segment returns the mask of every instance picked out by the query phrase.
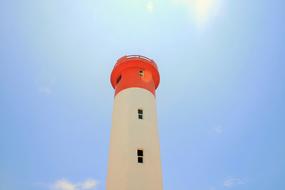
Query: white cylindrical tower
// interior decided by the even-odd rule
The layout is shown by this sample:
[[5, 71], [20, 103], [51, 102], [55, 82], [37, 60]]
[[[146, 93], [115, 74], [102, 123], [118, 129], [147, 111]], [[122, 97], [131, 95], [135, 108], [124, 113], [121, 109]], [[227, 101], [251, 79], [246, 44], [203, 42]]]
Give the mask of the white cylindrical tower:
[[115, 94], [111, 135], [107, 184], [107, 190], [162, 190], [162, 177], [160, 155], [160, 150], [157, 125], [156, 102], [155, 95], [155, 91], [159, 85], [160, 78], [157, 66], [154, 61], [142, 56], [124, 56], [118, 60], [111, 74], [111, 83], [115, 90]]

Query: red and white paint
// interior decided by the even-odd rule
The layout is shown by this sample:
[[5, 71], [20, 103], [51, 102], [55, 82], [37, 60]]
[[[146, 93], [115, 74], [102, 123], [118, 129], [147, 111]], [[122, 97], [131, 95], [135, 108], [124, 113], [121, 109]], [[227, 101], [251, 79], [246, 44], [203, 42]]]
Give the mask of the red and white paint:
[[[107, 182], [107, 190], [162, 190], [162, 179], [160, 155], [160, 148], [158, 135], [156, 105], [155, 91], [159, 85], [160, 79], [158, 69], [154, 61], [142, 56], [124, 56], [118, 60], [111, 74], [111, 83], [115, 90], [113, 114], [110, 145], [109, 160]], [[143, 150], [143, 163], [138, 162], [137, 150]], [[138, 109], [143, 110], [143, 119], [138, 119]]]

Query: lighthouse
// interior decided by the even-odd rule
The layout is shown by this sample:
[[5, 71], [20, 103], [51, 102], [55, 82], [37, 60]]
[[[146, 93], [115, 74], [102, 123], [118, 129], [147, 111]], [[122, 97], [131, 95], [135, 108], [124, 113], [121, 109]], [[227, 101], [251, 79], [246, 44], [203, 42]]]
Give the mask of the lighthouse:
[[110, 143], [109, 158], [107, 181], [107, 190], [162, 190], [162, 176], [160, 156], [160, 149], [157, 124], [156, 99], [156, 91], [160, 82], [160, 77], [157, 65], [153, 60], [143, 56], [131, 55], [133, 56], [125, 56], [119, 59], [115, 65], [111, 74], [111, 83], [115, 92]]

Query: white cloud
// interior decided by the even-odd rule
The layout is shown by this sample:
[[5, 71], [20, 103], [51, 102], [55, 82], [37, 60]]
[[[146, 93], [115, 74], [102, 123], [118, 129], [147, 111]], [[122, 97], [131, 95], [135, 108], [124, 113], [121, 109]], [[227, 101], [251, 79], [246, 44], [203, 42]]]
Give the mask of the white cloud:
[[52, 94], [52, 90], [50, 86], [41, 86], [43, 87], [39, 87], [39, 92], [44, 95], [48, 96]]
[[51, 78], [44, 80], [46, 81], [39, 82], [39, 87], [38, 89], [39, 93], [40, 93], [46, 96], [50, 96], [53, 92], [53, 86], [54, 86], [56, 82], [56, 78], [54, 77], [49, 77]]
[[223, 184], [225, 186], [223, 187], [230, 188], [238, 185], [242, 185], [246, 183], [241, 179], [239, 178], [235, 178], [231, 177], [227, 179], [226, 179]]
[[223, 127], [221, 126], [217, 126], [213, 128], [214, 132], [217, 134], [222, 134], [223, 132]]
[[98, 182], [92, 179], [89, 179], [85, 181], [80, 185], [81, 187], [81, 189], [86, 190], [88, 190], [93, 189], [97, 186]]
[[60, 180], [56, 182], [55, 183], [52, 188], [54, 190], [75, 190], [77, 189], [76, 185], [68, 181], [68, 180], [63, 179], [61, 180]]
[[88, 179], [82, 182], [76, 183], [69, 181], [65, 179], [62, 179], [57, 181], [51, 185], [51, 190], [91, 190], [95, 189], [98, 185], [98, 182], [96, 180], [92, 179]]

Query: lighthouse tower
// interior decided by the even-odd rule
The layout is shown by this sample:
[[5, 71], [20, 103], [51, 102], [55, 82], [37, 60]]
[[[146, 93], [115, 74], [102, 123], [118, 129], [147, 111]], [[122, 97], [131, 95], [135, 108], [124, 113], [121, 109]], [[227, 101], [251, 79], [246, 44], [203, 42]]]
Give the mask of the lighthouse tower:
[[154, 61], [142, 56], [124, 56], [118, 60], [111, 74], [111, 83], [115, 91], [110, 147], [107, 183], [107, 190], [162, 190], [162, 179], [159, 142], [157, 124], [156, 103], [155, 92], [160, 83], [160, 78], [157, 66]]

